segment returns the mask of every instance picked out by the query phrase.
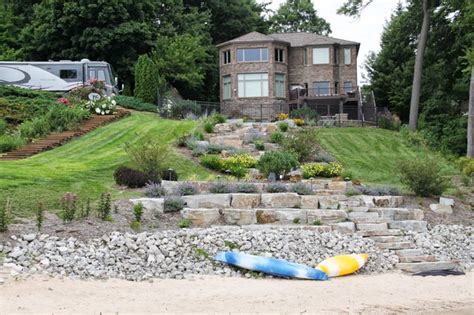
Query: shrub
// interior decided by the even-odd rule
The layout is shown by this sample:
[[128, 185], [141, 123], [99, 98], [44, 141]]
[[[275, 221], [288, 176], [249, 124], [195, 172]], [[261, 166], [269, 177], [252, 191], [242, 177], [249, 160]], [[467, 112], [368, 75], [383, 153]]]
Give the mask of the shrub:
[[131, 188], [135, 188], [144, 187], [147, 183], [152, 182], [160, 182], [157, 178], [146, 174], [138, 170], [123, 166], [120, 166], [115, 170], [114, 175], [115, 182], [119, 185], [124, 186]]
[[46, 117], [36, 117], [31, 120], [23, 122], [20, 126], [20, 133], [23, 138], [30, 139], [42, 137], [46, 135], [50, 132], [51, 128], [51, 127]]
[[201, 141], [205, 140], [205, 138], [202, 132], [198, 131], [195, 131], [193, 134], [193, 138], [197, 141]]
[[18, 135], [0, 135], [0, 153], [16, 150], [24, 144], [24, 140]]
[[288, 114], [284, 113], [281, 113], [277, 114], [277, 118], [280, 122], [281, 121], [288, 119]]
[[206, 167], [210, 169], [218, 171], [222, 170], [222, 166], [221, 159], [219, 156], [215, 155], [203, 155], [200, 159], [201, 164]]
[[464, 174], [468, 176], [473, 176], [474, 174], [474, 158], [470, 157], [461, 157], [457, 162], [457, 163]]
[[266, 177], [271, 173], [276, 173], [274, 174], [279, 175], [284, 172], [288, 172], [294, 167], [298, 166], [298, 161], [293, 153], [285, 152], [280, 152], [277, 151], [273, 152], [265, 152], [258, 162], [257, 167]]
[[322, 177], [336, 177], [340, 175], [343, 169], [341, 164], [337, 162], [333, 162], [329, 163], [311, 163], [303, 164], [301, 168], [303, 172], [303, 178]]
[[327, 152], [321, 149], [314, 154], [314, 158], [313, 158], [315, 162], [331, 163], [336, 161], [336, 158]]
[[68, 93], [68, 98], [70, 99], [81, 100], [88, 100], [88, 97], [90, 93], [96, 93], [100, 95], [101, 97], [104, 93], [105, 89], [105, 82], [96, 79], [92, 79], [87, 82], [86, 85], [75, 88], [69, 92]]
[[172, 100], [169, 106], [169, 116], [172, 118], [179, 119], [183, 119], [189, 114], [200, 115], [201, 113], [201, 109], [200, 105], [193, 101], [187, 100]]
[[99, 115], [113, 115], [116, 109], [116, 101], [109, 96], [104, 96], [97, 100], [90, 100], [85, 103], [83, 107], [83, 108], [92, 113]]
[[183, 218], [178, 221], [178, 227], [183, 228], [188, 228], [192, 225], [192, 221], [191, 220], [186, 218]]
[[396, 196], [401, 195], [401, 193], [399, 189], [395, 187], [387, 186], [369, 186], [363, 185], [365, 186], [360, 186], [357, 188], [362, 194], [376, 196], [382, 196], [389, 195]]
[[178, 175], [176, 171], [177, 170], [171, 169], [166, 169], [162, 171], [161, 172], [161, 179], [169, 181], [178, 181]]
[[169, 156], [170, 152], [167, 146], [150, 140], [146, 140], [131, 144], [127, 143], [125, 147], [125, 151], [128, 155], [133, 164], [141, 171], [151, 177], [151, 180], [155, 181], [159, 180], [159, 175], [164, 166], [163, 164], [166, 158]]
[[294, 118], [293, 121], [294, 122], [296, 126], [304, 126], [305, 124], [305, 120], [303, 119], [298, 118]]
[[199, 193], [198, 190], [193, 184], [189, 183], [181, 183], [176, 189], [176, 194], [180, 196], [195, 195]]
[[281, 132], [287, 132], [289, 127], [288, 123], [286, 122], [280, 122], [279, 124], [278, 122], [278, 127]]
[[144, 208], [142, 203], [137, 203], [139, 204], [135, 204], [133, 208], [133, 211], [135, 222], [141, 222]]
[[318, 112], [306, 106], [304, 106], [304, 107], [290, 111], [290, 118], [306, 120], [306, 121], [313, 120], [317, 121], [319, 118]]
[[75, 130], [78, 128], [80, 121], [90, 118], [90, 112], [85, 111], [78, 107], [54, 106], [46, 113], [45, 117], [51, 127], [51, 131], [55, 131], [60, 132], [68, 130]]
[[150, 57], [146, 55], [140, 55], [135, 66], [135, 86], [134, 95], [140, 99], [144, 102], [156, 104], [157, 100], [158, 90], [160, 86], [161, 82], [157, 67]]
[[291, 186], [291, 192], [294, 192], [298, 194], [299, 195], [312, 195], [313, 193], [313, 192], [309, 186], [303, 183], [297, 183]]
[[111, 197], [110, 193], [102, 193], [100, 197], [99, 205], [97, 210], [99, 218], [104, 221], [111, 221], [112, 219], [110, 215], [111, 211]]
[[270, 183], [272, 184], [268, 184], [265, 188], [266, 192], [271, 193], [280, 193], [287, 192], [287, 188], [286, 185], [279, 183]]
[[187, 142], [191, 135], [187, 133], [185, 133], [177, 137], [176, 144], [179, 147], [185, 147], [187, 146]]
[[5, 232], [8, 230], [9, 218], [11, 211], [11, 203], [9, 198], [7, 198], [6, 203], [4, 207], [0, 207], [0, 232]]
[[259, 190], [255, 184], [251, 183], [240, 183], [236, 185], [235, 190], [236, 192], [241, 193], [258, 193], [259, 191]]
[[61, 204], [62, 210], [61, 215], [64, 223], [68, 222], [72, 222], [74, 220], [77, 208], [77, 195], [67, 192], [69, 193], [64, 194], [61, 200]]
[[114, 100], [121, 106], [125, 108], [132, 109], [139, 111], [155, 112], [156, 113], [158, 109], [157, 106], [151, 103], [144, 102], [140, 99], [136, 97], [120, 95], [116, 95], [115, 97], [114, 95]]
[[293, 221], [294, 224], [300, 224], [301, 220], [300, 218], [294, 218]]
[[440, 165], [434, 159], [418, 159], [414, 160], [404, 160], [399, 162], [398, 166], [400, 170], [400, 176], [401, 182], [410, 188], [416, 194], [420, 196], [440, 195], [447, 187], [447, 182], [440, 174]]
[[393, 115], [389, 113], [381, 113], [377, 115], [377, 124], [379, 128], [381, 128], [389, 130], [399, 131], [401, 127], [401, 121], [399, 117], [395, 115]]
[[210, 185], [209, 190], [211, 193], [220, 194], [225, 193], [229, 193], [233, 192], [233, 188], [231, 184], [221, 182], [219, 183], [214, 183]]
[[274, 132], [270, 135], [270, 142], [278, 144], [282, 144], [284, 139], [284, 134], [278, 131]]
[[216, 113], [209, 117], [211, 121], [215, 124], [219, 124], [224, 123], [227, 121], [227, 118], [223, 115], [219, 113]]
[[35, 212], [36, 226], [39, 232], [40, 231], [41, 231], [44, 219], [44, 207], [42, 203], [40, 201], [37, 205], [37, 207]]
[[214, 131], [214, 126], [213, 122], [212, 122], [208, 120], [209, 121], [205, 121], [203, 127], [205, 132], [208, 133], [213, 133]]
[[152, 182], [150, 182], [146, 184], [145, 189], [145, 195], [152, 198], [161, 197], [165, 195], [166, 193], [165, 189], [159, 184]]
[[310, 161], [318, 147], [316, 136], [316, 131], [313, 129], [306, 129], [304, 130], [300, 130], [293, 132], [289, 133], [284, 141], [283, 140], [282, 146], [284, 151], [291, 152], [295, 154], [300, 162]]
[[5, 134], [7, 127], [8, 126], [5, 120], [1, 118], [0, 119], [0, 136], [4, 134]]
[[265, 150], [265, 146], [263, 141], [261, 140], [254, 140], [253, 143], [255, 146], [256, 150], [263, 151]]
[[182, 210], [184, 208], [185, 204], [184, 200], [182, 198], [174, 196], [170, 196], [172, 197], [166, 197], [164, 200], [164, 212], [174, 212]]
[[208, 154], [219, 154], [224, 150], [228, 150], [229, 148], [229, 147], [217, 144], [209, 144], [206, 149]]
[[349, 187], [346, 191], [345, 195], [349, 197], [352, 196], [362, 195], [363, 194], [361, 190], [357, 188], [353, 187]]
[[231, 168], [235, 166], [239, 166], [245, 168], [254, 168], [257, 163], [257, 159], [251, 155], [247, 153], [240, 153], [242, 154], [237, 154], [229, 157], [223, 160], [222, 163], [224, 168]]
[[318, 219], [314, 221], [313, 224], [313, 225], [317, 226], [321, 226], [322, 224], [321, 220]]

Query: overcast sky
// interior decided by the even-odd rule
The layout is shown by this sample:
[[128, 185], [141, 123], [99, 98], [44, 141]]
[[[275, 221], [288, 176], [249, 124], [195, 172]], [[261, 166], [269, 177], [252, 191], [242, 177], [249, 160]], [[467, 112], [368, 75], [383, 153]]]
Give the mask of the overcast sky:
[[[312, 0], [313, 4], [319, 16], [323, 18], [330, 23], [332, 31], [330, 36], [343, 39], [356, 41], [361, 43], [358, 59], [359, 71], [359, 85], [361, 82], [362, 67], [367, 55], [371, 51], [378, 51], [380, 47], [380, 37], [386, 20], [390, 18], [391, 13], [396, 7], [400, 0], [376, 0], [363, 11], [360, 19], [343, 16], [336, 14], [337, 10], [345, 0]], [[270, 6], [271, 10], [276, 10], [284, 0], [274, 0]], [[261, 0], [256, 0], [261, 3], [269, 1]]]

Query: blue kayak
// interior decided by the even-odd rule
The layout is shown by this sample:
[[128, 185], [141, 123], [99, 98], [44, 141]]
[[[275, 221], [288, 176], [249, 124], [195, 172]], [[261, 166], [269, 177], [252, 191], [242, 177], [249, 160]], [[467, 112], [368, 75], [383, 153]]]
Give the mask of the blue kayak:
[[251, 255], [234, 252], [220, 252], [215, 256], [215, 260], [239, 267], [280, 277], [315, 280], [328, 280], [328, 276], [325, 272], [300, 264], [292, 263], [285, 260]]

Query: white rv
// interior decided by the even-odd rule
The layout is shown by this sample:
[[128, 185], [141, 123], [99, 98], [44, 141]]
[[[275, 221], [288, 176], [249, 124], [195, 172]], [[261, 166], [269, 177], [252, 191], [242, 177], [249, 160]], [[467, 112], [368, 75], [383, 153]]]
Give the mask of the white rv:
[[8, 61], [0, 62], [0, 85], [12, 85], [32, 89], [39, 89], [49, 91], [67, 92], [74, 88], [85, 85], [89, 80], [94, 79], [100, 80], [105, 82], [106, 90], [106, 95], [118, 94], [116, 79], [113, 76], [110, 65], [106, 62], [100, 61], [91, 61], [87, 59], [79, 61], [72, 61], [66, 60], [58, 61], [36, 62], [24, 62]]

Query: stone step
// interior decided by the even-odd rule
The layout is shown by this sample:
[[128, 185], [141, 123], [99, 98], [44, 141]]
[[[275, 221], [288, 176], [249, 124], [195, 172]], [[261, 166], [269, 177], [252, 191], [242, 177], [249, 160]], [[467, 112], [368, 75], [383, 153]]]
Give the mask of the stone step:
[[243, 225], [241, 228], [245, 230], [249, 230], [251, 231], [258, 230], [277, 229], [281, 229], [304, 230], [309, 230], [321, 233], [324, 233], [331, 232], [331, 226], [322, 225], [318, 226], [314, 225], [297, 225], [295, 224], [291, 225], [279, 224], [268, 224], [260, 225], [262, 224], [258, 224], [256, 225]]
[[388, 224], [390, 228], [403, 230], [408, 231], [423, 232], [427, 231], [427, 223], [426, 221], [416, 220], [405, 220], [403, 221], [393, 221]]
[[370, 208], [368, 212], [373, 212], [378, 213], [380, 217], [398, 221], [401, 220], [423, 220], [424, 216], [424, 212], [422, 210], [418, 209], [396, 208]]
[[359, 206], [355, 207], [350, 207], [349, 210], [353, 212], [367, 212], [369, 211], [369, 207], [363, 206]]
[[380, 248], [383, 249], [390, 249], [394, 250], [401, 249], [409, 249], [414, 247], [414, 244], [411, 242], [388, 242], [384, 243], [376, 243], [375, 245]]
[[402, 237], [398, 236], [372, 236], [370, 237], [374, 242], [379, 243], [388, 243], [399, 242], [403, 242], [403, 241]]
[[385, 218], [366, 218], [360, 217], [362, 218], [350, 218], [351, 221], [357, 224], [375, 224], [386, 223], [390, 222], [390, 220]]
[[387, 230], [379, 230], [381, 231], [374, 230], [358, 231], [357, 234], [363, 236], [363, 237], [382, 236], [397, 236], [402, 234], [400, 230], [396, 229], [389, 229]]
[[399, 263], [396, 265], [398, 269], [400, 269], [406, 272], [413, 273], [423, 272], [428, 271], [443, 270], [456, 268], [458, 266], [456, 263], [448, 262], [421, 262], [417, 263]]
[[350, 211], [347, 216], [351, 219], [378, 219], [379, 217], [378, 213], [374, 212], [354, 212]]
[[388, 229], [387, 223], [363, 223], [359, 224], [356, 224], [356, 226], [357, 230], [362, 231], [384, 231]]
[[436, 257], [432, 255], [425, 255], [421, 256], [413, 256], [399, 257], [399, 262], [402, 263], [409, 263], [428, 262], [436, 262]]
[[421, 256], [423, 255], [423, 251], [420, 249], [404, 249], [400, 250], [396, 250], [395, 253], [397, 255], [400, 257], [406, 257]]

